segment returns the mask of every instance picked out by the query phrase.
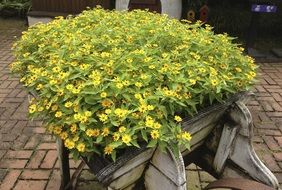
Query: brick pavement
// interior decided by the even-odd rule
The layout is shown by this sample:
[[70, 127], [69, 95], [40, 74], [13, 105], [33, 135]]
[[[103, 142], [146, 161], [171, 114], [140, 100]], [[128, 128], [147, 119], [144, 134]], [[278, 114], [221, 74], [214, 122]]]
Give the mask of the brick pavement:
[[[11, 45], [15, 38], [14, 36], [19, 36], [21, 31], [14, 29], [9, 30], [0, 30], [0, 132], [0, 190], [6, 190], [10, 189], [21, 190], [54, 190], [59, 189], [60, 182], [59, 169], [57, 161], [54, 140], [51, 136], [45, 133], [45, 129], [41, 127], [41, 121], [28, 121], [27, 114], [28, 97], [25, 90], [19, 83], [17, 78], [10, 75], [8, 65], [14, 60], [10, 50]], [[274, 173], [282, 185], [282, 85], [282, 63], [268, 64], [260, 64], [260, 79], [254, 90], [256, 97], [248, 105], [252, 113], [255, 124], [254, 133], [255, 133], [254, 146], [259, 156]], [[190, 189], [200, 190], [208, 183], [214, 180], [210, 175], [202, 171], [194, 165], [190, 165], [187, 169], [189, 172], [188, 184]], [[103, 189], [95, 180], [94, 176], [85, 169], [80, 176], [77, 189], [82, 190], [91, 188], [96, 190]], [[71, 160], [72, 172], [78, 164]]]

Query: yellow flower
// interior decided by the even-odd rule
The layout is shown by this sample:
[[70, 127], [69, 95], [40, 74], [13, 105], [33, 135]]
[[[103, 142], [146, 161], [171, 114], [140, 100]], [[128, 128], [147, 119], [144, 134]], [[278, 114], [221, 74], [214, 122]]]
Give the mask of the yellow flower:
[[150, 105], [147, 105], [147, 110], [152, 111], [150, 110], [154, 110], [154, 106]]
[[145, 125], [148, 127], [152, 128], [154, 125], [154, 120], [149, 116], [146, 117]]
[[135, 85], [136, 87], [141, 88], [142, 87], [142, 83], [140, 82], [136, 82]]
[[160, 135], [159, 136], [159, 131], [157, 130], [152, 130], [150, 134], [153, 140], [154, 139], [158, 139]]
[[43, 85], [42, 84], [38, 84], [36, 88], [36, 90], [39, 90], [43, 88]]
[[110, 107], [112, 104], [112, 102], [108, 100], [103, 100], [101, 103], [103, 107]]
[[107, 97], [107, 93], [106, 92], [102, 92], [100, 95], [101, 98], [106, 98]]
[[181, 122], [182, 120], [183, 119], [179, 116], [177, 114], [174, 118], [175, 121], [177, 122]]
[[251, 71], [249, 74], [253, 77], [257, 76], [256, 75], [256, 73]]
[[100, 121], [105, 122], [108, 120], [108, 116], [105, 114], [99, 114], [98, 116]]
[[114, 141], [118, 141], [120, 137], [120, 134], [116, 132], [116, 133], [113, 134], [113, 139]]
[[58, 109], [58, 105], [53, 105], [51, 108], [52, 111], [56, 111]]
[[53, 130], [54, 134], [58, 135], [62, 132], [62, 128], [59, 126], [55, 126], [54, 128], [54, 132]]
[[106, 109], [105, 112], [107, 114], [111, 114], [112, 111], [110, 109]]
[[134, 97], [139, 100], [142, 99], [142, 95], [140, 94], [135, 94]]
[[70, 128], [70, 130], [73, 134], [74, 133], [77, 131], [77, 125], [76, 124], [72, 124]]
[[72, 149], [76, 146], [75, 145], [74, 141], [70, 140], [71, 139], [66, 139], [64, 143], [65, 147], [67, 147], [68, 149]]
[[142, 105], [138, 107], [138, 109], [141, 113], [145, 113], [147, 110], [147, 105], [143, 104], [140, 104]]
[[36, 104], [33, 104], [29, 106], [29, 113], [34, 113], [35, 112], [37, 107]]
[[161, 127], [161, 124], [156, 122], [155, 121], [153, 128], [158, 129], [162, 128]]
[[192, 137], [191, 137], [190, 133], [186, 132], [183, 132], [181, 136], [183, 140], [184, 139], [185, 140], [190, 141]]
[[119, 89], [123, 88], [123, 84], [122, 83], [118, 83], [117, 82], [116, 87]]
[[68, 137], [68, 136], [67, 132], [62, 132], [60, 135], [61, 139], [64, 140]]
[[65, 103], [65, 107], [68, 108], [70, 108], [73, 104], [73, 103], [68, 101], [68, 102]]
[[126, 134], [125, 134], [123, 135], [122, 136], [122, 140], [125, 144], [129, 144], [131, 140], [132, 140], [130, 135]]
[[100, 130], [98, 129], [94, 129], [93, 132], [93, 134], [91, 134], [95, 137], [98, 137], [100, 134]]
[[119, 128], [119, 132], [122, 133], [126, 131], [126, 127], [122, 126], [120, 127]]
[[84, 113], [86, 117], [90, 117], [92, 114], [92, 112], [91, 111], [87, 111]]
[[214, 79], [212, 79], [211, 82], [212, 86], [214, 86], [218, 85], [218, 80]]
[[102, 129], [102, 134], [104, 137], [108, 136], [110, 131], [109, 132], [109, 128], [106, 127]]
[[79, 143], [76, 147], [79, 152], [84, 152], [85, 150], [85, 144], [83, 143]]
[[62, 112], [61, 111], [57, 111], [55, 114], [55, 118], [56, 117], [58, 118], [62, 116]]
[[189, 79], [189, 83], [192, 85], [196, 84], [196, 80], [194, 79]]
[[86, 135], [90, 137], [94, 136], [93, 135], [93, 129], [87, 129], [86, 131]]
[[118, 108], [114, 110], [115, 115], [120, 118], [121, 118], [125, 117], [128, 112], [128, 110], [125, 110], [123, 109]]
[[238, 72], [242, 72], [242, 69], [237, 67], [234, 69]]
[[104, 152], [106, 155], [110, 155], [112, 153], [113, 149], [111, 146], [107, 146], [104, 148]]

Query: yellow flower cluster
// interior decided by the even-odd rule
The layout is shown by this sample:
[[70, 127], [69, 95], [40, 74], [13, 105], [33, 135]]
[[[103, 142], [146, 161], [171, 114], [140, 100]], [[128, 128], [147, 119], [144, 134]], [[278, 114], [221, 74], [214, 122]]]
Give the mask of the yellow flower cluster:
[[141, 140], [151, 145], [187, 145], [191, 139], [191, 135], [181, 129], [181, 124], [185, 117], [196, 113], [198, 109], [209, 105], [210, 101], [219, 101], [229, 97], [236, 92], [248, 90], [255, 81], [257, 67], [253, 59], [242, 54], [242, 48], [232, 43], [232, 39], [225, 34], [214, 34], [210, 26], [206, 25], [185, 23], [170, 19], [166, 16], [138, 10], [128, 12], [108, 11], [101, 9], [87, 10], [78, 16], [65, 19], [60, 17], [47, 24], [39, 24], [29, 28], [14, 46], [16, 61], [10, 65], [11, 70], [20, 76], [20, 81], [38, 96], [30, 102], [29, 114], [34, 117], [43, 117], [49, 131], [64, 140], [64, 144], [75, 155], [81, 154], [86, 155], [96, 152], [114, 157], [119, 150], [130, 146], [139, 146]]

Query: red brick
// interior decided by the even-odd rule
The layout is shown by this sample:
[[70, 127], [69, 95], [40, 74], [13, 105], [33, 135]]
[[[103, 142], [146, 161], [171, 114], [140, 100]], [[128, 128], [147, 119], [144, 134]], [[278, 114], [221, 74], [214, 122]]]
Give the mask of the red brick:
[[41, 143], [38, 147], [39, 150], [43, 150], [56, 149], [57, 148], [56, 143]]
[[257, 97], [257, 100], [262, 101], [271, 101], [269, 102], [274, 101], [275, 101], [273, 97], [269, 96], [260, 96], [262, 97]]
[[266, 122], [271, 121], [271, 120], [264, 112], [260, 112], [259, 114], [258, 112], [258, 117], [259, 117], [261, 121]]
[[281, 170], [275, 160], [271, 154], [272, 153], [265, 153], [263, 156], [262, 160], [265, 162], [267, 167], [273, 172], [273, 171], [276, 172], [274, 171], [279, 172]]
[[281, 148], [282, 146], [282, 137], [274, 137], [277, 142], [278, 143]]
[[32, 149], [32, 150], [36, 148], [40, 141], [40, 137], [36, 136], [32, 136], [27, 143], [24, 148], [25, 149]]
[[256, 128], [265, 129], [277, 129], [277, 127], [274, 122], [255, 122], [255, 124], [254, 124]]
[[273, 109], [271, 105], [268, 101], [261, 101], [261, 104], [265, 112], [266, 111], [273, 111]]
[[5, 177], [1, 184], [0, 185], [0, 190], [8, 190], [13, 188], [15, 183], [21, 172], [20, 170], [11, 170]]
[[40, 180], [41, 178], [41, 180], [45, 179], [49, 179], [49, 178], [51, 171], [49, 170], [41, 170], [35, 169], [37, 170], [24, 170], [20, 177], [20, 179], [36, 179]]
[[10, 88], [14, 89], [19, 83], [19, 81], [13, 81], [9, 86], [8, 88]]
[[46, 128], [41, 127], [37, 127], [32, 129], [33, 133], [42, 134], [46, 132]]
[[276, 101], [281, 102], [282, 100], [282, 98], [280, 94], [278, 93], [271, 93], [272, 96]]
[[14, 151], [10, 150], [6, 153], [5, 158], [17, 158], [21, 159], [30, 158], [33, 152], [32, 151], [24, 150], [20, 150]]
[[57, 151], [55, 150], [51, 150], [49, 151], [48, 151], [41, 165], [40, 164], [40, 168], [53, 168], [57, 159]]
[[53, 172], [49, 181], [47, 185], [46, 190], [56, 190], [60, 189], [61, 182], [60, 180], [61, 178], [59, 170], [53, 170]]
[[[21, 134], [14, 142], [12, 148], [17, 150], [22, 149], [23, 149], [24, 145], [25, 145], [29, 138], [27, 135], [23, 134]], [[15, 128], [12, 130], [15, 131]]]
[[269, 91], [271, 93], [275, 92], [280, 93], [282, 93], [282, 89], [281, 88], [279, 89], [267, 89], [267, 91]]
[[270, 117], [282, 117], [282, 112], [267, 112], [267, 115]]
[[258, 85], [254, 88], [256, 88], [258, 92], [267, 92], [263, 87], [263, 86]]
[[1, 160], [0, 164], [0, 168], [11, 168], [20, 169], [24, 168], [26, 164], [29, 161], [27, 160], [17, 160], [19, 159], [13, 160], [4, 159], [2, 160]]
[[268, 82], [267, 83], [271, 85], [275, 85], [277, 83], [269, 77], [264, 77], [264, 80]]
[[3, 89], [4, 89], [8, 87], [11, 83], [11, 81], [7, 81], [7, 80], [3, 82], [2, 82], [0, 86], [1, 92], [2, 90]]
[[0, 150], [0, 160], [3, 156], [4, 158], [4, 154], [5, 155], [7, 151], [5, 150]]
[[14, 189], [15, 190], [44, 190], [47, 183], [47, 181], [43, 180], [38, 181], [32, 180], [19, 180], [16, 185]]
[[273, 153], [274, 158], [278, 161], [281, 162], [282, 160], [282, 152], [278, 152], [280, 153]]
[[46, 153], [45, 151], [36, 151], [35, 153], [29, 162], [26, 168], [39, 168], [40, 165]]
[[272, 136], [263, 136], [263, 138], [265, 142], [270, 150], [279, 150], [280, 148], [280, 147], [277, 142], [276, 142]]
[[264, 88], [269, 89], [280, 89], [282, 88], [278, 85], [264, 85]]
[[278, 130], [266, 129], [258, 129], [259, 134], [269, 136], [278, 136], [282, 135], [280, 131], [277, 129]]

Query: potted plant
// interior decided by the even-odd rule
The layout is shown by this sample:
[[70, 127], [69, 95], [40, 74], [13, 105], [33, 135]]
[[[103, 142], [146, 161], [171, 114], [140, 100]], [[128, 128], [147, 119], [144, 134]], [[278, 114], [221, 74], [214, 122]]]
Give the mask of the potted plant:
[[[102, 9], [87, 10], [77, 17], [59, 18], [47, 24], [38, 24], [28, 29], [14, 46], [16, 60], [11, 66], [12, 71], [20, 76], [20, 81], [37, 97], [30, 101], [29, 112], [32, 117], [41, 117], [49, 132], [61, 139], [75, 158], [83, 157], [96, 174], [105, 175], [100, 179], [107, 184], [112, 183], [113, 171], [120, 169], [125, 162], [137, 163], [135, 158], [139, 156], [143, 158], [144, 164], [141, 168], [133, 164], [140, 171], [136, 178], [140, 177], [151, 156], [156, 154], [155, 150], [157, 146], [159, 154], [168, 150], [171, 157], [175, 156], [174, 162], [181, 158], [180, 150], [189, 149], [191, 136], [202, 118], [201, 114], [191, 125], [184, 119], [194, 117], [200, 109], [216, 104], [225, 105], [207, 113], [211, 119], [203, 126], [207, 126], [216, 120], [223, 117], [224, 112], [232, 103], [240, 98], [239, 92], [246, 91], [253, 85], [257, 67], [251, 58], [242, 54], [243, 49], [232, 43], [232, 38], [224, 34], [214, 34], [210, 26], [199, 23], [192, 24], [187, 21], [183, 23], [165, 16], [144, 11], [136, 10], [129, 12], [107, 11]], [[184, 120], [190, 127], [191, 131], [187, 130], [181, 126]], [[206, 129], [205, 135], [200, 135], [200, 140], [204, 139], [208, 134]]]

